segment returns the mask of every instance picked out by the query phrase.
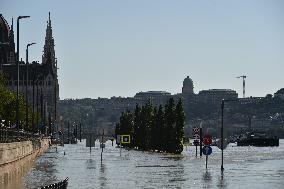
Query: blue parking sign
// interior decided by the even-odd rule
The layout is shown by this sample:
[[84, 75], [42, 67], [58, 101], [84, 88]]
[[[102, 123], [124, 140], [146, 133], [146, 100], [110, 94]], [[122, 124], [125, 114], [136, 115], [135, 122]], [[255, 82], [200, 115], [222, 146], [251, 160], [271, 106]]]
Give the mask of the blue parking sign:
[[204, 146], [202, 149], [203, 154], [206, 155], [210, 155], [212, 152], [212, 148], [209, 146]]

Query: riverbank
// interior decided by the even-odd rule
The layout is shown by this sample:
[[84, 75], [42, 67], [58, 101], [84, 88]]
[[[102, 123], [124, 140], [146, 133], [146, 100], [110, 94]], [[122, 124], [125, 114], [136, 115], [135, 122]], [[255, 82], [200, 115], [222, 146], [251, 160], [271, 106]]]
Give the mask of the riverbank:
[[[3, 185], [5, 189], [5, 183], [14, 183], [9, 181], [16, 178], [18, 177], [22, 177], [24, 173], [26, 173], [35, 159], [39, 156], [46, 150], [47, 150], [49, 146], [50, 140], [49, 138], [44, 138], [40, 140], [31, 141], [27, 141], [7, 143], [0, 143], [0, 186]], [[13, 186], [8, 186], [11, 187]], [[18, 187], [13, 187], [16, 188]]]

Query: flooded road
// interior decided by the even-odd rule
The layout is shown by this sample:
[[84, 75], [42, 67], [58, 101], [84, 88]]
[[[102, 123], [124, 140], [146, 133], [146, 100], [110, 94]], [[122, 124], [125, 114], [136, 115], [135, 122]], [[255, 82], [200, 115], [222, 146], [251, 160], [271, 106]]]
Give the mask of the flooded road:
[[208, 159], [208, 170], [205, 169], [205, 156], [196, 158], [195, 155], [195, 147], [186, 147], [181, 155], [173, 155], [122, 149], [120, 157], [119, 148], [116, 148], [111, 145], [111, 141], [107, 141], [103, 156], [103, 161], [100, 160], [100, 153], [98, 141], [90, 154], [89, 148], [85, 148], [85, 141], [80, 142], [76, 145], [69, 144], [62, 147], [58, 147], [57, 152], [54, 147], [51, 148], [31, 165], [30, 170], [21, 178], [17, 181], [20, 187], [28, 189], [54, 183], [69, 177], [69, 183], [68, 188], [72, 189], [89, 188], [99, 188], [103, 189], [114, 188], [216, 188], [283, 188], [284, 184], [284, 140], [280, 140], [280, 147], [239, 147], [230, 145], [224, 151], [224, 166], [225, 170], [222, 175], [220, 169], [221, 151], [217, 147], [213, 147], [213, 152]]

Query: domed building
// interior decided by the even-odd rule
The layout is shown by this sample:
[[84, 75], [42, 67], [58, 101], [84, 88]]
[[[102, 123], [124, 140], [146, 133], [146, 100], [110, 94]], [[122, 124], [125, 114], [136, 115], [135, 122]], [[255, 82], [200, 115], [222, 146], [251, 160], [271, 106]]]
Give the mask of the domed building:
[[184, 79], [183, 83], [182, 92], [182, 94], [194, 94], [193, 88], [194, 88], [192, 79], [188, 76]]
[[2, 15], [1, 13], [0, 15], [0, 63], [1, 65], [5, 63], [15, 63], [15, 47], [14, 38], [13, 23], [13, 19], [12, 22], [11, 29], [9, 26], [7, 22]]
[[194, 87], [192, 79], [188, 76], [184, 79], [182, 89], [182, 93], [178, 95], [183, 101], [184, 110], [186, 114], [190, 114], [188, 113], [192, 110], [190, 110], [191, 104], [196, 102], [197, 98], [197, 96], [194, 92]]

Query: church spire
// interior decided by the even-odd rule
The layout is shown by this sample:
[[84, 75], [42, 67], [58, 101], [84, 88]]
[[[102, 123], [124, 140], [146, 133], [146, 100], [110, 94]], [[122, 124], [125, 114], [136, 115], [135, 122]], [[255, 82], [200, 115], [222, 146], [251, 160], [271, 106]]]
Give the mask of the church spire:
[[49, 22], [51, 26], [50, 12], [49, 13]]
[[49, 64], [51, 65], [54, 72], [55, 74], [56, 72], [56, 62], [55, 58], [54, 39], [52, 33], [52, 29], [50, 15], [50, 11], [49, 13], [49, 17], [47, 23], [46, 33], [45, 40], [44, 49], [42, 59], [42, 63], [45, 64]]
[[12, 22], [11, 27], [11, 31], [13, 31], [13, 16], [12, 18]]
[[12, 21], [11, 28], [9, 34], [9, 41], [10, 43], [14, 43], [14, 36], [13, 23], [13, 19], [12, 17]]

